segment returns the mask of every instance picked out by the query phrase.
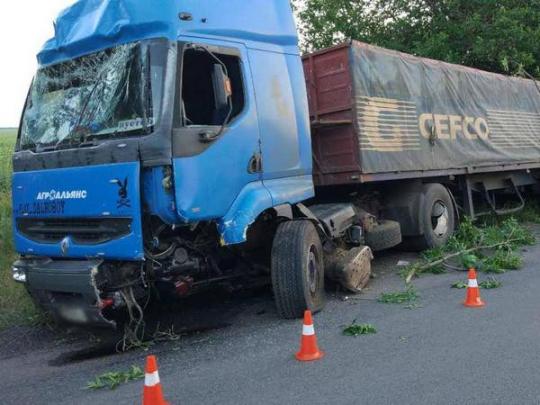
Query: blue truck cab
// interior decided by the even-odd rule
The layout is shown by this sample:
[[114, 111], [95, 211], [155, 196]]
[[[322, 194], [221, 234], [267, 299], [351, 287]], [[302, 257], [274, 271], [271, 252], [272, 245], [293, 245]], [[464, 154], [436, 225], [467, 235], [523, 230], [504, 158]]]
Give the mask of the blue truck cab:
[[64, 321], [79, 323], [114, 324], [117, 315], [145, 300], [155, 290], [160, 297], [185, 297], [214, 283], [226, 283], [249, 276], [272, 277], [279, 313], [285, 317], [299, 317], [305, 308], [319, 310], [324, 302], [323, 242], [345, 234], [357, 216], [350, 205], [321, 206], [331, 227], [301, 203], [314, 197], [310, 127], [305, 82], [293, 15], [288, 0], [228, 0], [165, 0], [157, 2], [134, 0], [80, 0], [57, 17], [54, 36], [38, 54], [39, 67], [25, 105], [13, 160], [13, 225], [15, 244], [20, 257], [13, 265], [13, 278], [25, 284], [35, 301]]

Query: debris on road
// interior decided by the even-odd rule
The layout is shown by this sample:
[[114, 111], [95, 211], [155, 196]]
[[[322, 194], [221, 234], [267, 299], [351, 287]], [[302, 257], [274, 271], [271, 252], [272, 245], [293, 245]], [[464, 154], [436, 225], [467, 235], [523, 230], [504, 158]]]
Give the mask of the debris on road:
[[[455, 265], [448, 265], [453, 260], [461, 258], [465, 269], [472, 265], [486, 272], [503, 272], [509, 269], [518, 269], [521, 265], [521, 259], [515, 251], [520, 248], [534, 243], [535, 239], [531, 232], [514, 218], [508, 218], [501, 222], [486, 226], [476, 226], [469, 218], [464, 218], [457, 233], [453, 236], [445, 246], [429, 250], [422, 254], [423, 260], [404, 269], [400, 272], [405, 278], [407, 285], [411, 282], [413, 278], [423, 273], [441, 273], [446, 271], [446, 266], [456, 270]], [[470, 263], [473, 258], [476, 263]]]
[[370, 248], [366, 246], [345, 250], [337, 249], [336, 253], [328, 257], [325, 270], [328, 277], [341, 284], [345, 289], [354, 293], [361, 293], [367, 285], [372, 274], [371, 262], [374, 258], [373, 254]]
[[452, 284], [451, 288], [458, 289], [466, 289], [468, 285], [467, 282], [461, 281], [455, 282], [457, 283]]
[[131, 381], [139, 380], [144, 378], [144, 372], [140, 367], [136, 366], [131, 366], [130, 370], [123, 372], [108, 372], [98, 376], [87, 384], [86, 389], [93, 389], [91, 390], [99, 389], [108, 388], [112, 390], [117, 388], [119, 385], [124, 384]]
[[522, 265], [522, 259], [518, 254], [513, 251], [503, 250], [498, 250], [494, 255], [488, 258], [484, 261], [482, 271], [486, 273], [492, 273], [499, 274], [504, 273], [509, 270], [519, 270]]
[[405, 306], [404, 305], [404, 309], [412, 310], [422, 308], [424, 307], [418, 303], [414, 302], [409, 304]]
[[378, 302], [388, 304], [397, 304], [408, 303], [416, 301], [419, 297], [419, 296], [415, 289], [412, 285], [409, 285], [405, 291], [394, 292], [382, 293], [378, 299]]
[[348, 326], [344, 328], [343, 333], [345, 336], [351, 336], [356, 337], [361, 335], [376, 334], [377, 332], [376, 328], [371, 324], [357, 324], [355, 319], [350, 326]]
[[502, 286], [502, 282], [492, 277], [488, 278], [490, 279], [484, 281], [479, 284], [480, 288], [485, 289], [494, 289], [499, 288]]

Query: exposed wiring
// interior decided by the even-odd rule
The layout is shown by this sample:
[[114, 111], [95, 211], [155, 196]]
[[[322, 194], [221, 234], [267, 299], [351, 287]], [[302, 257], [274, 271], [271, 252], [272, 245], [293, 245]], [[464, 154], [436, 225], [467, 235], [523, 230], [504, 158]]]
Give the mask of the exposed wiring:
[[[142, 308], [138, 303], [135, 297], [132, 286], [119, 291], [126, 304], [129, 318], [129, 322], [124, 326], [124, 334], [121, 340], [117, 344], [116, 348], [118, 352], [126, 352], [136, 347], [140, 347], [143, 343], [145, 333], [144, 312]], [[149, 301], [147, 300], [146, 306]]]

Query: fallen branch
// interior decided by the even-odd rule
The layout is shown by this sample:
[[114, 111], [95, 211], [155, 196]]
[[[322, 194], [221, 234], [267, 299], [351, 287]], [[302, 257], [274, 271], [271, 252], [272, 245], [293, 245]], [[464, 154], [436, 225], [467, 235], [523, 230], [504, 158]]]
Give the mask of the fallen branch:
[[447, 255], [440, 259], [433, 261], [422, 266], [414, 266], [411, 270], [407, 276], [405, 280], [406, 284], [410, 284], [413, 277], [417, 274], [438, 266], [442, 264], [446, 261], [455, 257], [463, 255], [472, 253], [480, 250], [487, 249], [494, 249], [502, 246], [509, 245], [515, 242], [519, 242], [521, 239], [510, 239], [503, 242], [498, 243], [490, 245], [485, 245], [479, 246], [472, 248], [467, 249]]

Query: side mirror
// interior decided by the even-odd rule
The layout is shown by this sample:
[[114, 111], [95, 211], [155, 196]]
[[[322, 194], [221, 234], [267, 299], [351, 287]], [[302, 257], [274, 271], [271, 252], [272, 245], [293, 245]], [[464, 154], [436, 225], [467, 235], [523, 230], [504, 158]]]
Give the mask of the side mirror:
[[212, 78], [214, 94], [215, 102], [215, 109], [219, 111], [229, 107], [229, 99], [232, 95], [232, 88], [231, 83], [229, 78], [226, 74], [222, 65], [217, 63], [213, 65], [213, 69]]

